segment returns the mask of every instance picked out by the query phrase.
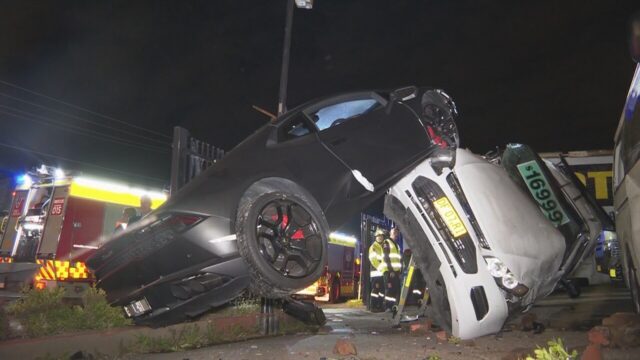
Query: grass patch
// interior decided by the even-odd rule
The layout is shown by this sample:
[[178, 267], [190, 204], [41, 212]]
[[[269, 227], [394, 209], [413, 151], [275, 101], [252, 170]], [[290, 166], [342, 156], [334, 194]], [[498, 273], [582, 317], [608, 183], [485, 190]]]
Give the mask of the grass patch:
[[179, 329], [171, 329], [169, 335], [165, 336], [149, 336], [142, 334], [138, 335], [132, 344], [126, 347], [127, 352], [140, 353], [157, 353], [172, 352], [195, 349], [199, 348], [227, 342], [245, 340], [257, 336], [260, 332], [258, 327], [245, 327], [237, 325], [221, 330], [215, 328], [212, 324], [208, 324], [206, 327], [202, 328], [197, 324], [183, 326]]
[[364, 306], [364, 305], [361, 299], [352, 299], [345, 302], [345, 306], [349, 308], [359, 308]]
[[527, 356], [525, 360], [573, 360], [578, 358], [578, 352], [574, 350], [570, 353], [565, 347], [561, 338], [551, 340], [547, 343], [548, 347], [545, 348], [538, 346], [536, 350], [534, 350], [534, 356]]
[[252, 314], [259, 313], [261, 309], [261, 298], [249, 295], [244, 295], [237, 298], [232, 301], [227, 305], [214, 312], [215, 316], [222, 316], [226, 317], [231, 316], [239, 316]]
[[448, 338], [448, 342], [449, 344], [458, 345], [461, 343], [461, 339], [457, 337], [453, 336], [451, 336]]
[[[261, 330], [258, 324], [253, 326], [241, 325], [234, 325], [220, 329], [215, 327], [215, 323], [209, 323], [204, 326], [197, 324], [188, 324], [178, 327], [169, 330], [169, 334], [162, 336], [151, 336], [143, 334], [139, 334], [132, 343], [125, 346], [123, 353], [160, 353], [175, 352], [195, 349], [220, 344], [232, 342], [242, 341], [261, 336]], [[307, 325], [300, 321], [291, 319], [291, 320], [279, 322], [278, 335], [282, 335], [306, 333], [317, 331], [317, 327]]]
[[99, 330], [129, 325], [130, 321], [125, 318], [121, 310], [110, 306], [106, 300], [105, 293], [101, 290], [92, 287], [86, 290], [82, 298], [84, 306], [70, 305], [64, 301], [65, 293], [64, 288], [57, 288], [41, 290], [27, 290], [22, 298], [9, 305], [7, 309], [7, 314], [17, 319], [24, 326], [27, 336], [34, 337], [84, 330]]

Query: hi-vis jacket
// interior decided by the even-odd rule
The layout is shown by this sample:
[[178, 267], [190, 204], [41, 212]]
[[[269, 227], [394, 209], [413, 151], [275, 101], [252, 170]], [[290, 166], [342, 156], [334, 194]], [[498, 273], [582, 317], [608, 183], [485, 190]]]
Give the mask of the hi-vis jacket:
[[397, 272], [401, 271], [401, 256], [397, 245], [391, 239], [386, 239], [383, 243], [374, 242], [369, 249], [369, 260], [372, 266], [372, 270], [370, 274], [371, 277], [376, 277], [383, 276], [385, 272], [391, 270]]

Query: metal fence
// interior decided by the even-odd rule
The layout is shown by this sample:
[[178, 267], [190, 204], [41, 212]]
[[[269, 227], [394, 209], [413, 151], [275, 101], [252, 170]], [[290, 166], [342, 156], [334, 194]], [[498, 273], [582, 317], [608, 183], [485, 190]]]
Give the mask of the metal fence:
[[214, 146], [204, 141], [194, 138], [187, 129], [180, 127], [174, 127], [172, 150], [171, 179], [170, 194], [173, 194], [206, 169], [224, 156], [224, 150]]

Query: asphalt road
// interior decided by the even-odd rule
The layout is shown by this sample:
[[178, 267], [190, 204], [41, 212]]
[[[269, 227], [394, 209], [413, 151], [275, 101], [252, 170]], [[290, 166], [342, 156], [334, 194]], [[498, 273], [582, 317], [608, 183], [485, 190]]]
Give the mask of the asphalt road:
[[[425, 359], [437, 353], [442, 359], [487, 359], [516, 358], [530, 352], [538, 345], [544, 345], [548, 340], [559, 337], [563, 338], [567, 346], [581, 350], [587, 345], [586, 331], [612, 313], [631, 310], [628, 291], [624, 288], [606, 285], [583, 288], [583, 293], [579, 299], [569, 299], [565, 293], [559, 292], [538, 303], [531, 311], [548, 328], [541, 334], [520, 331], [516, 329], [520, 321], [519, 317], [511, 318], [501, 334], [482, 337], [470, 342], [438, 344], [434, 334], [416, 336], [409, 333], [407, 327], [396, 329], [391, 327], [389, 314], [372, 314], [360, 308], [348, 308], [336, 306], [328, 306], [325, 311], [328, 319], [326, 334], [283, 336], [215, 346], [197, 350], [177, 353], [144, 355], [141, 359], [188, 359], [192, 360], [207, 359], [334, 359], [341, 357], [332, 353], [336, 340], [344, 337], [354, 343], [358, 351], [357, 359]], [[605, 350], [605, 359], [636, 359], [640, 348], [635, 351]]]

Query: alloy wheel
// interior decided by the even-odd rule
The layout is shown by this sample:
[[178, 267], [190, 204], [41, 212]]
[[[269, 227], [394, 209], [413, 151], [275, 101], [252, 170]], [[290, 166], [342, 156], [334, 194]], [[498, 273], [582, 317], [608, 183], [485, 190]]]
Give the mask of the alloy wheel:
[[313, 273], [320, 264], [324, 250], [320, 228], [311, 214], [299, 204], [289, 199], [276, 199], [267, 203], [260, 211], [256, 224], [256, 237], [260, 253], [265, 261], [277, 272], [288, 278], [303, 278]]

